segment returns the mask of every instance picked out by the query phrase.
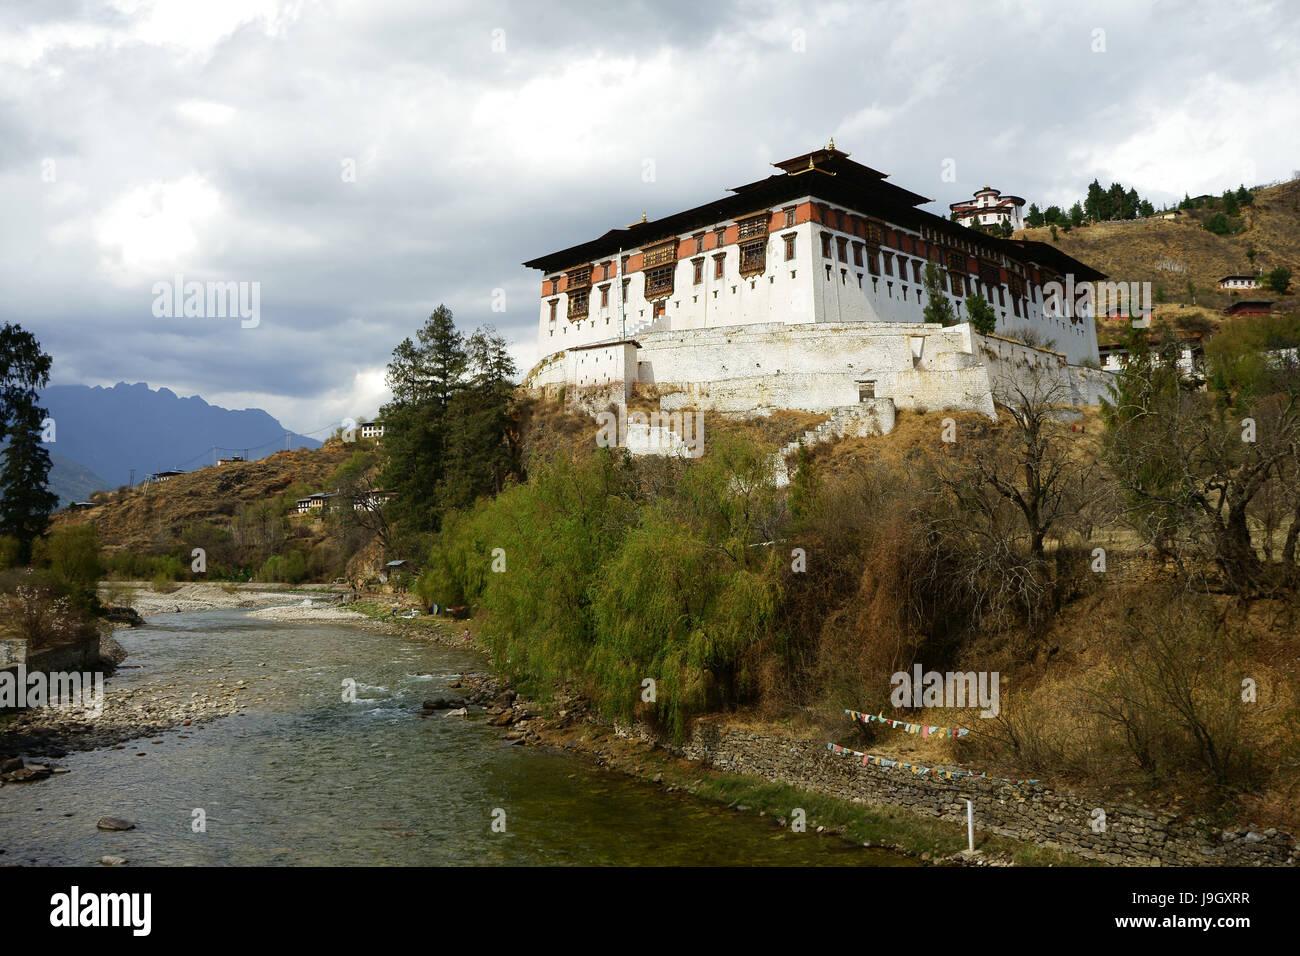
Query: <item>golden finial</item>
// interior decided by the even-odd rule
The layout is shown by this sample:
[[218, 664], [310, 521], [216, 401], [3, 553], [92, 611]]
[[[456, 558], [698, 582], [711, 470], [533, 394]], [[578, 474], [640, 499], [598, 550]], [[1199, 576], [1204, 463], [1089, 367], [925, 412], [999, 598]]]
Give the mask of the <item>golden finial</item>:
[[833, 136], [832, 136], [829, 141], [828, 149], [833, 150], [835, 149], [835, 146]]
[[810, 155], [808, 169], [811, 170], [815, 168], [814, 163], [814, 162], [811, 156]]
[[645, 223], [647, 220], [646, 212], [647, 211], [643, 210], [640, 221], [641, 223]]

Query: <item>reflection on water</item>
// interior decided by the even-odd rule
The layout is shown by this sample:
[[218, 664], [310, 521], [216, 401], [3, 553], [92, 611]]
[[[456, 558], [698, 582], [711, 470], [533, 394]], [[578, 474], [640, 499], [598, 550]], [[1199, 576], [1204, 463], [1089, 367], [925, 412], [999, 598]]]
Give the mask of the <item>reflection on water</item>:
[[[506, 744], [482, 719], [415, 718], [421, 699], [444, 693], [457, 672], [483, 669], [482, 659], [469, 652], [409, 643], [398, 637], [330, 623], [281, 623], [248, 618], [243, 611], [223, 610], [161, 617], [149, 628], [118, 633], [131, 655], [111, 688], [164, 679], [187, 694], [209, 692], [217, 681], [246, 681], [252, 700], [241, 715], [127, 744], [123, 749], [70, 754], [59, 762], [73, 771], [41, 783], [0, 788], [0, 861], [87, 865], [110, 853], [144, 865], [565, 864], [670, 865], [720, 864], [909, 865], [910, 860], [884, 851], [856, 848], [834, 839], [778, 830], [770, 823], [593, 767], [577, 756]], [[97, 831], [94, 824], [104, 814], [128, 818], [138, 829], [122, 833]], [[493, 813], [504, 810], [506, 832], [491, 832]], [[355, 680], [357, 701], [344, 702], [341, 685]], [[194, 832], [195, 809], [206, 815], [206, 832]]]

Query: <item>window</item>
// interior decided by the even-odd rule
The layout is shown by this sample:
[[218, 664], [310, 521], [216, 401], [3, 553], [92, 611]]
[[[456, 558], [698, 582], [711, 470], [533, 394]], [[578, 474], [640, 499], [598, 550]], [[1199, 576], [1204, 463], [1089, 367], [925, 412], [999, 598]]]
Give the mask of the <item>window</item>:
[[831, 251], [831, 234], [826, 232], [821, 233], [823, 257], [830, 258], [832, 254]]
[[652, 315], [655, 319], [666, 314], [666, 300], [660, 299], [654, 303]]
[[578, 292], [570, 292], [568, 300], [568, 318], [572, 321], [579, 321], [588, 315], [590, 294], [589, 289]]
[[559, 278], [555, 277], [550, 280], [550, 294], [555, 295], [559, 293]]
[[621, 301], [626, 302], [628, 297], [628, 291], [631, 279], [622, 279], [621, 294], [622, 297]]
[[847, 262], [847, 246], [848, 240], [843, 237], [837, 237], [838, 257], [841, 262]]
[[626, 255], [621, 257], [620, 270], [620, 274], [626, 274], [629, 266], [630, 256]]
[[600, 288], [600, 306], [603, 308], [607, 308], [609, 304], [609, 285], [602, 285]]
[[715, 248], [720, 248], [726, 245], [726, 232], [725, 228], [720, 228], [715, 231]]
[[645, 270], [645, 290], [644, 295], [647, 300], [666, 297], [672, 293], [674, 283], [675, 263], [674, 263]]
[[572, 270], [567, 274], [567, 290], [571, 293], [580, 290], [589, 289], [591, 284], [591, 276], [592, 270], [591, 266], [584, 266], [579, 268]]
[[874, 276], [880, 276], [877, 257], [877, 250], [870, 247], [867, 251], [867, 259], [868, 271]]
[[905, 281], [907, 280], [907, 269], [908, 261], [904, 256], [900, 255], [897, 258], [898, 274], [899, 278]]
[[740, 247], [740, 275], [745, 278], [763, 273], [765, 269], [765, 259], [767, 243], [766, 238], [761, 238], [742, 243]]
[[612, 264], [611, 262], [602, 263], [602, 281], [608, 280], [610, 276], [610, 272]]
[[785, 251], [785, 260], [790, 261], [795, 258], [796, 248], [796, 234], [792, 233], [783, 236]]
[[917, 260], [912, 263], [914, 280], [917, 284], [922, 282], [922, 274], [921, 261]]
[[963, 278], [954, 272], [950, 274], [951, 282], [952, 294], [960, 299], [965, 296]]
[[724, 277], [725, 253], [713, 255], [714, 267], [714, 279], [720, 279]]
[[884, 275], [893, 276], [892, 261], [893, 254], [888, 252], [882, 252]]
[[[699, 258], [692, 261], [693, 273], [693, 284], [699, 284], [703, 282], [704, 259]], [[702, 245], [702, 237], [698, 241]]]
[[854, 265], [858, 267], [862, 267], [863, 263], [862, 255], [863, 251], [863, 244], [860, 242], [854, 242], [853, 245]]
[[796, 223], [796, 207], [788, 207], [784, 210], [785, 218], [785, 228], [792, 228]]
[[738, 239], [743, 240], [757, 236], [762, 236], [767, 234], [768, 214], [761, 214], [738, 222]]
[[557, 314], [557, 306], [558, 300], [553, 299], [549, 301], [549, 311], [550, 309], [549, 319], [552, 323], [556, 320]]

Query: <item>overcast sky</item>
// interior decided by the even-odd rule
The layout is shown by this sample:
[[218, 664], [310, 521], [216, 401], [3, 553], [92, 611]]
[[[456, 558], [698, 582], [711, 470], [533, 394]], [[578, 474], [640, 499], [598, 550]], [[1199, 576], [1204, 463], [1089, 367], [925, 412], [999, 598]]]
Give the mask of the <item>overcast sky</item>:
[[[1290, 177], [1300, 161], [1300, 3], [973, 3], [621, 2], [614, 4], [222, 0], [199, 2], [7, 0], [0, 9], [0, 318], [32, 329], [53, 357], [56, 384], [145, 382], [230, 407], [263, 407], [299, 432], [375, 411], [384, 399], [383, 369], [394, 346], [444, 302], [465, 330], [490, 321], [508, 338], [523, 372], [534, 361], [540, 275], [519, 263], [635, 221], [674, 213], [772, 173], [768, 163], [835, 141], [838, 148], [934, 201], [936, 213], [986, 183], [1043, 205], [1072, 203], [1092, 179], [1123, 181], [1156, 202]], [[153, 313], [155, 282], [187, 279], [260, 283], [260, 325], [248, 329], [232, 318], [157, 318]]]

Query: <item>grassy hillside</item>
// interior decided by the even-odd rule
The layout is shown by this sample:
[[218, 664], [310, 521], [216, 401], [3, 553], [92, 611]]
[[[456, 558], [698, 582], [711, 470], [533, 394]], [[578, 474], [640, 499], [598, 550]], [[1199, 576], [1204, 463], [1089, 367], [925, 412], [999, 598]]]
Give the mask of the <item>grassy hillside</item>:
[[240, 508], [275, 500], [288, 491], [301, 488], [304, 493], [325, 490], [323, 485], [338, 467], [352, 455], [354, 447], [336, 443], [316, 450], [304, 449], [282, 452], [258, 461], [198, 469], [163, 482], [121, 491], [93, 495], [94, 507], [80, 511], [59, 513], [54, 524], [94, 522], [107, 552], [128, 551], [151, 553], [171, 547], [172, 542], [182, 539], [188, 529], [207, 523], [227, 522]]
[[[1265, 272], [1282, 265], [1300, 275], [1300, 179], [1255, 192], [1253, 204], [1241, 209], [1242, 232], [1229, 236], [1219, 236], [1202, 227], [1204, 222], [1223, 208], [1180, 211], [1175, 221], [1160, 218], [1086, 225], [1066, 232], [1058, 228], [1057, 248], [1106, 273], [1113, 281], [1150, 282], [1155, 293], [1163, 289], [1165, 305], [1201, 306], [1218, 312], [1242, 296], [1216, 290], [1216, 283], [1223, 275]], [[1268, 290], [1246, 297], [1276, 300], [1278, 306], [1289, 311], [1297, 308], [1295, 294], [1282, 297]], [[1017, 237], [1052, 243], [1050, 227], [1017, 232]], [[1256, 253], [1253, 268], [1247, 253], [1252, 247]]]

